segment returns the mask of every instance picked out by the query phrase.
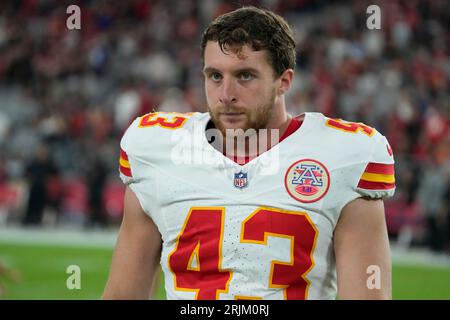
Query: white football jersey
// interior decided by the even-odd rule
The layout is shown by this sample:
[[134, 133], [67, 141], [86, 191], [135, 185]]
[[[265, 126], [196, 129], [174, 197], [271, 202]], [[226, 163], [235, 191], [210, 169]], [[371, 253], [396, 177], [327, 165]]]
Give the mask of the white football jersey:
[[335, 299], [337, 295], [335, 261], [333, 249], [333, 232], [343, 207], [351, 201], [359, 197], [383, 198], [394, 194], [395, 188], [393, 155], [386, 138], [375, 130], [363, 124], [328, 118], [319, 113], [306, 113], [302, 125], [278, 144], [244, 165], [234, 162], [210, 145], [204, 132], [210, 119], [209, 113], [161, 113], [157, 112], [137, 118], [126, 131], [121, 142], [120, 175], [124, 183], [134, 191], [143, 209], [153, 220], [161, 233], [163, 244], [160, 262], [165, 276], [165, 287], [168, 299]]

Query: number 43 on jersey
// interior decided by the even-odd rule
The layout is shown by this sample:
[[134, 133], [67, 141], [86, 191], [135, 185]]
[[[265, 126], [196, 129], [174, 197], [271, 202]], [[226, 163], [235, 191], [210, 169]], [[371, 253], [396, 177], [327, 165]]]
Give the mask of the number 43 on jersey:
[[[195, 299], [218, 299], [220, 293], [227, 293], [229, 283], [233, 275], [232, 271], [221, 268], [223, 233], [224, 227], [225, 207], [195, 207], [190, 210], [183, 227], [177, 239], [176, 247], [169, 256], [169, 267], [174, 276], [175, 290], [195, 292]], [[267, 261], [270, 266], [269, 280], [261, 279], [262, 282], [267, 281], [268, 287], [282, 289], [285, 299], [306, 299], [309, 285], [306, 275], [314, 265], [312, 254], [316, 243], [317, 229], [305, 212], [296, 212], [262, 207], [257, 209], [242, 222], [240, 242], [266, 245], [268, 236], [281, 237], [290, 240], [290, 261], [286, 262], [278, 261]]]

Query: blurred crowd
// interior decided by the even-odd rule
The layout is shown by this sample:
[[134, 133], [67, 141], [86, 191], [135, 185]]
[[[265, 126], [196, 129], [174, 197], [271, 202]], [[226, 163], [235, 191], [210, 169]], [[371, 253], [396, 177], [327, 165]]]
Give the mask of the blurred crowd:
[[[237, 2], [214, 0], [157, 1], [139, 0], [107, 1], [13, 0], [0, 2], [0, 223], [49, 224], [115, 225], [121, 218], [123, 187], [118, 178], [117, 162], [120, 138], [132, 119], [139, 115], [153, 111], [206, 111], [199, 45], [202, 30], [215, 16], [239, 7]], [[365, 123], [376, 128], [388, 138], [395, 153], [397, 191], [395, 197], [386, 202], [388, 228], [392, 238], [405, 245], [427, 245], [438, 251], [450, 251], [450, 32], [450, 5], [447, 0], [425, 1], [380, 1], [263, 0], [238, 2], [269, 8], [284, 16], [293, 27], [298, 48], [296, 79], [287, 99], [288, 111], [294, 115], [307, 111], [319, 111], [329, 116]], [[68, 30], [66, 7], [76, 3], [81, 9], [81, 30]], [[368, 30], [366, 22], [369, 15], [366, 10], [371, 3], [381, 7], [381, 30]]]

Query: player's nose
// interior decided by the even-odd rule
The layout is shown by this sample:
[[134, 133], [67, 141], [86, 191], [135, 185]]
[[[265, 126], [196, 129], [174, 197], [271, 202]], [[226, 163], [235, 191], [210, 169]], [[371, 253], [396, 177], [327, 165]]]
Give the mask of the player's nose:
[[235, 104], [237, 101], [237, 95], [235, 85], [232, 80], [232, 79], [224, 77], [224, 78], [221, 85], [220, 97], [219, 97], [221, 104], [226, 105]]

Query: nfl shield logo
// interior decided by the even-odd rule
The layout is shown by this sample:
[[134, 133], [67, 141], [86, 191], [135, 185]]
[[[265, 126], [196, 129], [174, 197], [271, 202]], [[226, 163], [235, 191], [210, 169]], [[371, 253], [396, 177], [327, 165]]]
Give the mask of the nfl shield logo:
[[237, 188], [242, 189], [246, 187], [247, 187], [248, 184], [247, 173], [243, 173], [241, 170], [239, 173], [235, 173], [234, 178], [234, 186]]

